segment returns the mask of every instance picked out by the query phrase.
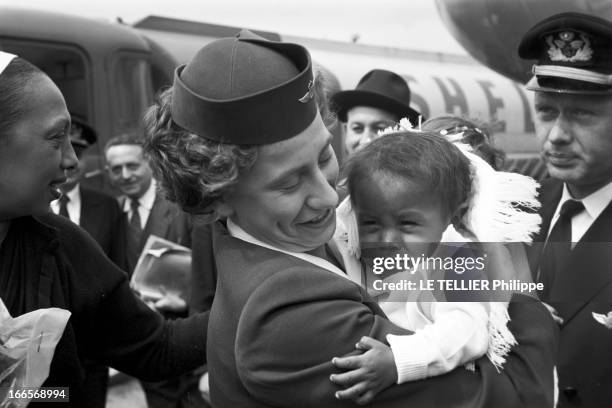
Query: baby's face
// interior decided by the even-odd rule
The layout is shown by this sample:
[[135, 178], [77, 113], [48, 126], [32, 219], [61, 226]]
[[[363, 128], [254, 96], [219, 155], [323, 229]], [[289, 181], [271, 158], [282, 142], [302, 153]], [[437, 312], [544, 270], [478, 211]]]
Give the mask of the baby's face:
[[400, 247], [412, 256], [428, 256], [440, 241], [443, 233], [450, 223], [450, 217], [439, 197], [430, 193], [427, 188], [409, 180], [395, 176], [375, 173], [359, 181], [352, 193], [359, 230], [359, 236], [361, 247], [376, 247], [380, 245]]

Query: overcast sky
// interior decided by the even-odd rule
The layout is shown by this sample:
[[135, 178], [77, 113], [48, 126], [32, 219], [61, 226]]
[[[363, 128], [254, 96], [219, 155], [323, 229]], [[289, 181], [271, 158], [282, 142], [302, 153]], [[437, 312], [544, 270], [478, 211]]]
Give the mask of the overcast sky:
[[278, 32], [284, 34], [347, 41], [357, 35], [360, 43], [464, 54], [463, 49], [447, 31], [438, 15], [434, 0], [146, 0], [111, 0], [97, 1], [75, 0], [0, 0], [0, 5], [47, 10], [110, 20], [120, 17], [129, 24], [151, 14], [219, 24], [224, 24]]

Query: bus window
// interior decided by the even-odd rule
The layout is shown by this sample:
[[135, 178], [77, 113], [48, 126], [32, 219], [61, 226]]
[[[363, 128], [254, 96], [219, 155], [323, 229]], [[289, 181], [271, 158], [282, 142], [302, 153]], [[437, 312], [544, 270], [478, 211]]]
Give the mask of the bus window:
[[45, 72], [56, 84], [64, 96], [70, 113], [81, 118], [88, 124], [92, 111], [90, 81], [90, 65], [85, 55], [78, 47], [50, 42], [26, 40], [0, 39], [0, 49], [7, 52], [12, 53], [24, 58]]
[[121, 52], [114, 55], [113, 68], [112, 106], [114, 121], [114, 134], [118, 134], [130, 131], [137, 128], [146, 109], [152, 102], [153, 98], [153, 89], [150, 63], [146, 57], [125, 52]]

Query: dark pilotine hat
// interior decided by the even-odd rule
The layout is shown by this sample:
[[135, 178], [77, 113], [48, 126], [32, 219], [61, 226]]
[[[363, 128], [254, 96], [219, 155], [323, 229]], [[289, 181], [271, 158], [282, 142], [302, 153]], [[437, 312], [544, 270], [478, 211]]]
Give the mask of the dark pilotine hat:
[[347, 111], [352, 108], [358, 106], [366, 106], [378, 108], [389, 112], [396, 115], [400, 119], [406, 116], [413, 126], [417, 124], [420, 113], [410, 107], [411, 92], [407, 83], [402, 77], [390, 71], [379, 69], [374, 69], [366, 74], [359, 82], [355, 90], [342, 91], [337, 93], [332, 96], [331, 100], [337, 109], [338, 118], [343, 122], [347, 122]]
[[552, 16], [538, 23], [525, 34], [519, 46], [519, 56], [524, 59], [536, 59], [537, 63], [533, 67], [534, 76], [527, 84], [527, 89], [552, 92], [584, 94], [599, 94], [612, 93], [612, 23], [604, 19], [584, 14], [572, 12], [568, 12]]
[[172, 101], [172, 118], [181, 127], [204, 138], [225, 143], [248, 145], [268, 144], [291, 138], [306, 129], [313, 121], [318, 113], [314, 95], [314, 80], [310, 55], [304, 47], [294, 44], [269, 41], [244, 29], [236, 37], [219, 39], [208, 44], [199, 51], [188, 64], [178, 67], [175, 72]]

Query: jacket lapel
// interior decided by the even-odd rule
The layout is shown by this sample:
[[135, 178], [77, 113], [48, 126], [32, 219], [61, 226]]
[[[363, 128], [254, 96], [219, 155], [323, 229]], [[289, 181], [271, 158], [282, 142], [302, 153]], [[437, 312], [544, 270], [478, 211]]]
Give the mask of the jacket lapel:
[[541, 207], [539, 212], [542, 219], [540, 230], [533, 240], [533, 244], [527, 249], [530, 268], [537, 281], [539, 276], [539, 269], [540, 259], [548, 233], [553, 215], [555, 211], [562, 194], [563, 183], [557, 180], [549, 179], [543, 183], [540, 192]]
[[163, 238], [167, 237], [171, 219], [171, 208], [169, 203], [162, 197], [158, 193], [156, 195], [153, 206], [146, 223], [143, 232], [139, 248], [141, 251], [150, 235], [155, 235]]
[[612, 263], [612, 202], [594, 222], [572, 251], [570, 262], [556, 275], [551, 292], [551, 298], [559, 302], [556, 306], [557, 310], [564, 319], [566, 324], [599, 293], [606, 287], [612, 283], [612, 274], [610, 270]]
[[[365, 289], [358, 284], [327, 269], [285, 253], [244, 241], [230, 235], [225, 225], [221, 222], [215, 222], [213, 228], [212, 239], [216, 270], [229, 272], [218, 278], [232, 282], [240, 281], [245, 284], [236, 285], [236, 290], [250, 293], [266, 278], [278, 270], [286, 270], [296, 267], [307, 267], [313, 270], [320, 270], [330, 277], [330, 282], [337, 279], [348, 285], [353, 285], [357, 287], [362, 298], [362, 302], [376, 314], [382, 316], [386, 316], [375, 300], [370, 297]], [[256, 266], [264, 263], [269, 266], [262, 268]], [[250, 270], [249, 275], [241, 272], [246, 270]]]

